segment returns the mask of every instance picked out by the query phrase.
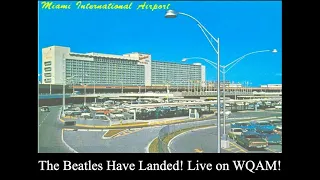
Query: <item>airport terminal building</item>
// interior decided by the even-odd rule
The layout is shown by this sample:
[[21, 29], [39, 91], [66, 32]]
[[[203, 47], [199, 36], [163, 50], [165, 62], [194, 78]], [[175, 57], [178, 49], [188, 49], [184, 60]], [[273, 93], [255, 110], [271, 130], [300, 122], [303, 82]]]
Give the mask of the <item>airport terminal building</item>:
[[64, 80], [68, 84], [72, 84], [76, 85], [83, 84], [110, 85], [131, 86], [159, 86], [163, 85], [186, 86], [192, 81], [205, 82], [205, 66], [198, 63], [190, 64], [183, 64], [159, 61], [153, 61], [150, 54], [136, 53], [132, 53], [121, 55], [116, 55], [96, 53], [74, 53], [70, 51], [70, 47], [53, 46], [42, 49], [42, 84], [63, 84]]

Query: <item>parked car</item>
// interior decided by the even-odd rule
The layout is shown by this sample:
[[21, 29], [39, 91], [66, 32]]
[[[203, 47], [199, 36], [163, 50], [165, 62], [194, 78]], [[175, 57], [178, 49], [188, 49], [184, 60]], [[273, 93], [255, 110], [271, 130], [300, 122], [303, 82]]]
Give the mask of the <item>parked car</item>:
[[102, 114], [95, 114], [93, 118], [93, 119], [100, 120], [110, 120], [106, 115]]
[[236, 136], [236, 142], [240, 145], [248, 149], [263, 149], [269, 146], [267, 140], [264, 139], [260, 137], [259, 133], [251, 131], [246, 131], [248, 132], [242, 132], [240, 136]]
[[80, 111], [73, 111], [71, 114], [71, 116], [75, 116], [80, 115], [83, 113]]
[[110, 118], [115, 119], [121, 119], [122, 118], [123, 120], [124, 116], [121, 112], [117, 111], [113, 111], [115, 112], [110, 113]]
[[246, 130], [239, 128], [231, 128], [229, 132], [228, 133], [228, 137], [234, 140], [236, 139], [236, 136], [240, 136], [243, 132], [246, 132]]
[[250, 123], [255, 129], [259, 128], [263, 128], [273, 130], [275, 129], [275, 126], [270, 123], [271, 122], [265, 121], [251, 121]]
[[273, 119], [275, 120], [269, 120], [268, 122], [273, 125], [276, 126], [282, 125], [282, 120], [278, 119]]
[[276, 133], [272, 130], [268, 128], [258, 127], [256, 130], [257, 133], [259, 133], [259, 136], [264, 139], [267, 140], [268, 144], [282, 144], [282, 139], [280, 135]]
[[282, 126], [277, 126], [274, 130], [274, 132], [278, 134], [282, 137]]
[[42, 106], [40, 109], [41, 112], [50, 112], [50, 110], [48, 106]]
[[91, 118], [91, 113], [81, 113], [80, 117], [83, 118]]
[[253, 127], [249, 122], [237, 122], [235, 123], [231, 123], [231, 128], [239, 128], [244, 129], [248, 131], [254, 131], [255, 129], [254, 125]]

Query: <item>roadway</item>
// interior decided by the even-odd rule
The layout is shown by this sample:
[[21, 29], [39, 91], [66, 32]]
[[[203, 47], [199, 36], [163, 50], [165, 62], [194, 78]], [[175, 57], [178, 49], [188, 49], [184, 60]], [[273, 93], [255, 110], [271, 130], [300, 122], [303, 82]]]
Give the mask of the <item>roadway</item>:
[[102, 139], [102, 136], [107, 132], [102, 131], [98, 132], [92, 131], [64, 131], [64, 141], [71, 147], [76, 151], [80, 153], [145, 153], [148, 145], [154, 138], [158, 136], [159, 131], [162, 127], [150, 127], [148, 128], [144, 128], [132, 133], [125, 135], [109, 139]]
[[[106, 131], [96, 130], [86, 131], [88, 130], [68, 131], [64, 130], [64, 141], [71, 147], [76, 151], [80, 153], [146, 153], [146, 148], [151, 141], [158, 136], [160, 129], [165, 126], [159, 126], [157, 127], [153, 127], [143, 128], [136, 131], [137, 132], [128, 133], [118, 137], [107, 139], [102, 138]], [[245, 119], [251, 116], [252, 118], [257, 117], [262, 117], [266, 115], [265, 113], [268, 113], [268, 115], [273, 115], [275, 112], [244, 112], [242, 113], [238, 112], [233, 115], [237, 119], [228, 119], [227, 122], [236, 121], [240, 119]], [[196, 139], [191, 141], [187, 139], [180, 148], [181, 152], [189, 152], [190, 149], [195, 149], [198, 145], [194, 141], [199, 141], [198, 136]], [[206, 150], [210, 149], [214, 149], [214, 146], [210, 148], [210, 144], [215, 144], [214, 139], [211, 135], [207, 133], [206, 142], [214, 142], [212, 143], [204, 143], [203, 147], [204, 146], [209, 146], [209, 148], [205, 148]], [[216, 121], [207, 120], [205, 121], [193, 122], [193, 124], [197, 124], [198, 126], [203, 125], [216, 123]], [[173, 125], [176, 129], [180, 128], [184, 128], [188, 127], [190, 123], [185, 123], [181, 124], [177, 124]]]
[[[204, 153], [216, 153], [217, 151], [217, 127], [211, 127], [209, 128], [205, 128], [196, 130], [188, 131], [187, 132], [177, 136], [169, 143], [169, 148], [172, 154], [173, 153], [193, 153], [197, 151], [200, 151]], [[282, 150], [282, 146], [280, 145], [271, 145], [265, 150], [249, 151], [239, 145], [235, 142], [231, 140], [230, 143], [230, 147], [227, 149], [222, 149], [221, 152], [226, 153], [272, 153], [281, 152]], [[230, 129], [229, 125], [226, 128], [227, 133]], [[223, 128], [221, 128], [221, 133], [223, 132]]]
[[61, 130], [63, 126], [58, 120], [58, 118], [60, 106], [52, 106], [48, 108], [50, 108], [50, 112], [41, 112], [39, 107], [38, 129], [38, 143], [39, 153], [70, 153], [70, 152], [62, 142], [61, 137]]

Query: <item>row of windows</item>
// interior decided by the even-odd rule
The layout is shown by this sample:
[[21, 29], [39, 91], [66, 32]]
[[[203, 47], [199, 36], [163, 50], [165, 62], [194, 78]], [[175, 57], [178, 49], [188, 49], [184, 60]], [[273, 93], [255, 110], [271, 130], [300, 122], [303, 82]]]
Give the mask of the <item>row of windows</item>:
[[51, 83], [51, 79], [45, 79], [45, 83]]
[[45, 66], [49, 66], [53, 63], [51, 61], [47, 61], [45, 62], [44, 63]]
[[43, 69], [45, 70], [45, 72], [51, 71], [51, 67], [47, 67]]

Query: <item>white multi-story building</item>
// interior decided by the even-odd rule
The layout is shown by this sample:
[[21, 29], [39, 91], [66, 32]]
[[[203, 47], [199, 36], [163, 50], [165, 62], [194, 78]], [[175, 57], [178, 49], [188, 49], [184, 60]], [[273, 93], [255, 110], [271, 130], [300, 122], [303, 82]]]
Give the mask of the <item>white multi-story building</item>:
[[69, 47], [55, 46], [51, 46], [42, 49], [42, 80], [43, 84], [63, 84], [64, 81], [68, 84], [88, 84], [111, 85], [136, 86], [142, 86], [163, 85], [167, 84], [172, 85], [183, 85], [187, 86], [189, 81], [205, 81], [205, 66], [198, 64], [181, 64], [168, 62], [154, 61], [151, 60], [151, 55], [143, 53], [132, 53], [121, 55], [116, 55], [96, 53], [75, 53], [71, 52]]

